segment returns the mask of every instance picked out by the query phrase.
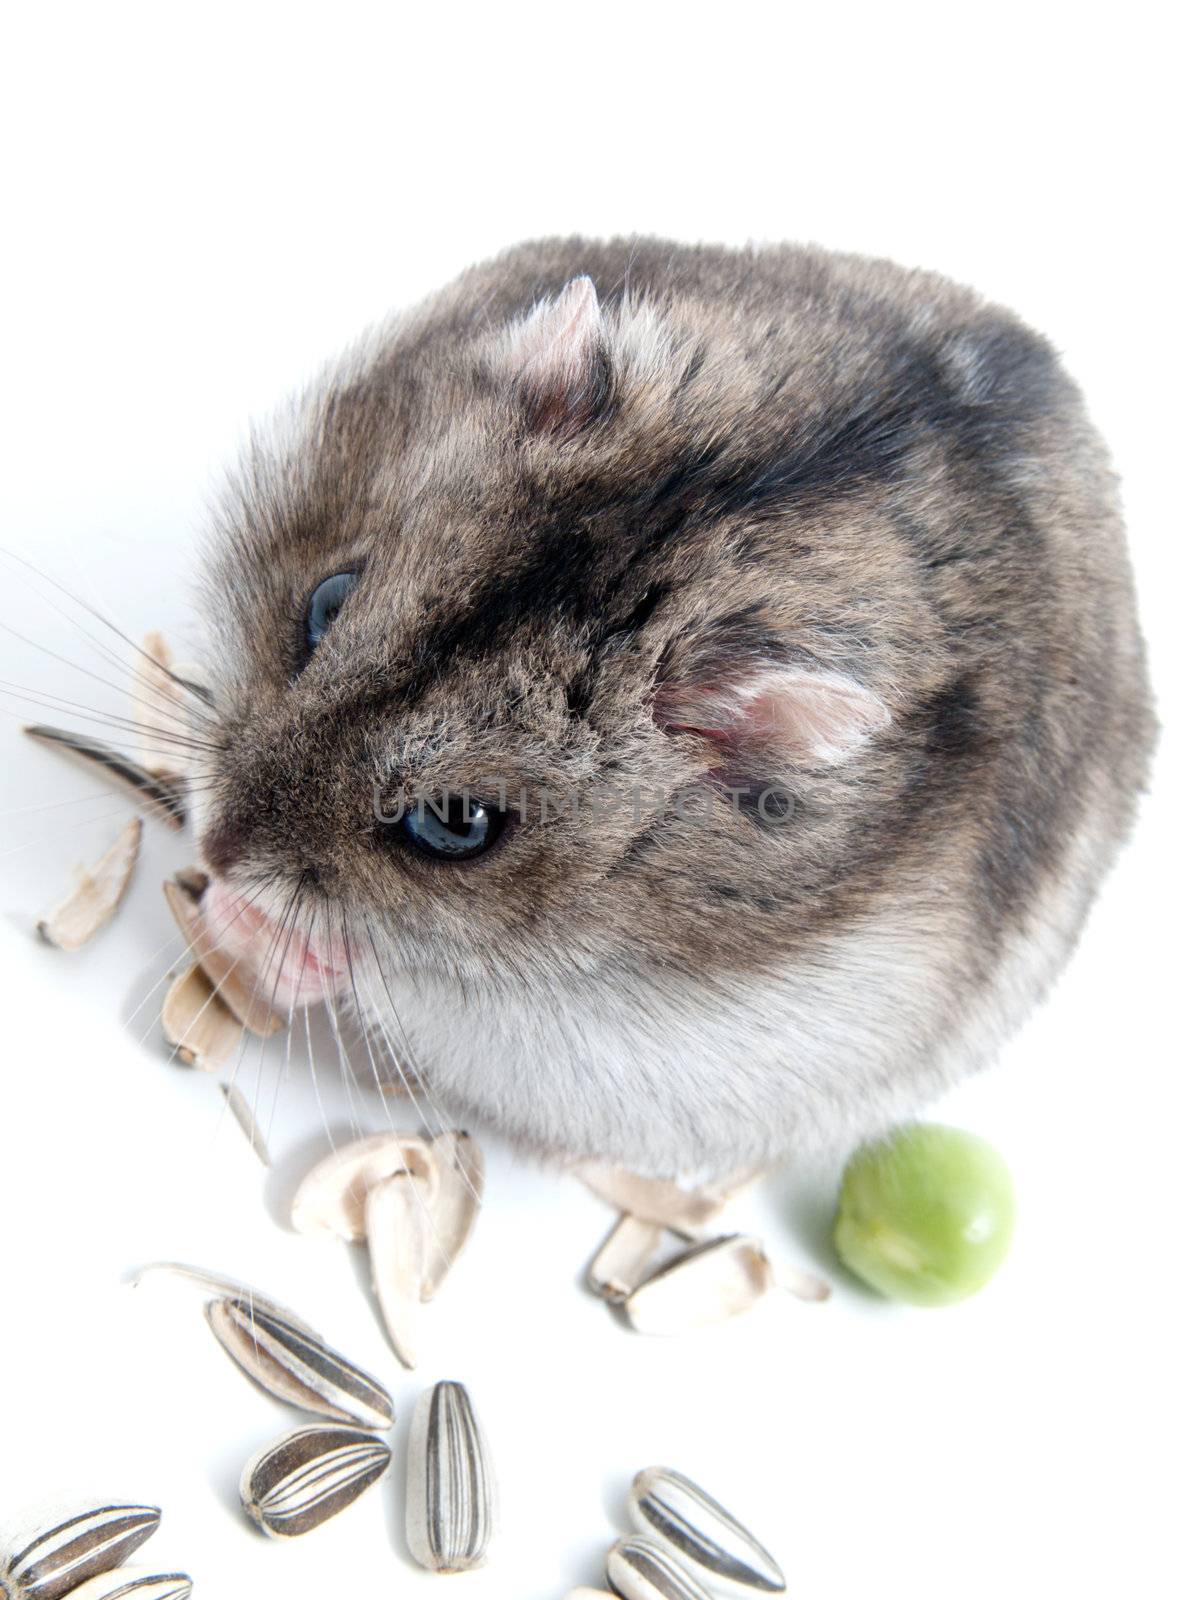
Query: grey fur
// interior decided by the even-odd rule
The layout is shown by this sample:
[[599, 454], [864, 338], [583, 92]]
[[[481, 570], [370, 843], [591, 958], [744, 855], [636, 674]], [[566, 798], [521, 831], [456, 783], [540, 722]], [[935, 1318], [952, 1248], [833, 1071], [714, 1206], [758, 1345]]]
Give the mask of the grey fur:
[[[547, 1154], [604, 1156], [647, 1172], [720, 1171], [877, 1131], [988, 1058], [1050, 985], [1130, 824], [1155, 734], [1113, 474], [1076, 391], [1046, 343], [1011, 316], [935, 275], [802, 247], [743, 250], [571, 239], [524, 245], [481, 267], [363, 343], [250, 448], [219, 512], [209, 595], [225, 751], [211, 771], [203, 848], [217, 872], [331, 937], [348, 934], [368, 1012], [451, 1110]], [[668, 795], [706, 783], [716, 802], [695, 817], [534, 817], [478, 862], [446, 868], [396, 848], [371, 819], [375, 786], [404, 803], [446, 787], [498, 797], [493, 780], [566, 794], [613, 783]], [[858, 686], [862, 731], [831, 759], [763, 730], [714, 738], [676, 709], [765, 673]], [[361, 583], [303, 671], [297, 641], [306, 597], [321, 577], [359, 564]], [[582, 273], [594, 280], [603, 317], [569, 333], [569, 361], [543, 355], [557, 296]], [[791, 821], [762, 817], [756, 798], [773, 785], [796, 797]]]

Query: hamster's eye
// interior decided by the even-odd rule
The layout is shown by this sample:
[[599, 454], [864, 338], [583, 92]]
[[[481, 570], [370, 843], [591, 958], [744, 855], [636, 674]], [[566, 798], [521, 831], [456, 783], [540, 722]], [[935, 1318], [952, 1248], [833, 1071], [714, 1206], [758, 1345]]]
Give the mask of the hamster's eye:
[[306, 662], [336, 618], [343, 604], [360, 580], [360, 573], [354, 570], [331, 574], [316, 585], [308, 601], [303, 621], [302, 664]]
[[506, 828], [507, 816], [499, 807], [484, 804], [465, 795], [448, 796], [444, 804], [422, 801], [411, 807], [395, 823], [386, 825], [386, 836], [397, 839], [431, 859], [444, 862], [462, 861], [482, 854], [498, 842]]

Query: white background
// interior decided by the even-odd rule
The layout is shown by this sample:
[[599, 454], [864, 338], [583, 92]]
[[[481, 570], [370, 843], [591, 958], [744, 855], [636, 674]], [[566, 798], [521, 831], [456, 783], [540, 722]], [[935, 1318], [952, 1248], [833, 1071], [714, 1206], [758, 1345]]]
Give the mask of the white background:
[[[815, 1309], [782, 1298], [717, 1331], [663, 1344], [626, 1333], [578, 1282], [607, 1214], [575, 1184], [491, 1150], [491, 1189], [475, 1242], [428, 1319], [424, 1370], [406, 1378], [390, 1358], [348, 1251], [299, 1241], [283, 1227], [288, 1188], [325, 1139], [313, 1084], [297, 1072], [282, 1094], [268, 1178], [226, 1118], [214, 1082], [164, 1064], [146, 994], [179, 951], [156, 885], [188, 845], [150, 828], [134, 894], [116, 925], [74, 957], [37, 945], [30, 924], [119, 825], [119, 802], [17, 734], [25, 707], [9, 698], [3, 728], [0, 1118], [0, 1514], [61, 1493], [151, 1497], [167, 1509], [152, 1555], [187, 1567], [209, 1597], [437, 1592], [404, 1557], [398, 1472], [339, 1521], [292, 1547], [269, 1545], [240, 1520], [234, 1486], [244, 1457], [294, 1420], [243, 1382], [214, 1345], [190, 1291], [124, 1285], [138, 1262], [172, 1256], [233, 1272], [282, 1297], [394, 1386], [405, 1414], [422, 1382], [453, 1375], [470, 1383], [497, 1459], [506, 1528], [488, 1569], [456, 1582], [473, 1600], [554, 1600], [574, 1582], [596, 1581], [632, 1470], [659, 1459], [689, 1471], [745, 1517], [784, 1561], [797, 1596], [1176, 1596], [1194, 1592], [1194, 1163], [1193, 922], [1194, 276], [1182, 229], [1192, 204], [1191, 57], [1173, 6], [587, 7], [124, 6], [22, 8], [4, 38], [0, 542], [111, 612], [132, 634], [163, 624], [183, 643], [204, 489], [244, 427], [366, 324], [507, 242], [538, 233], [639, 231], [734, 242], [790, 237], [891, 256], [969, 281], [1050, 333], [1083, 386], [1120, 465], [1165, 736], [1141, 824], [1066, 979], [995, 1071], [935, 1111], [993, 1138], [1014, 1167], [1022, 1218], [1011, 1262], [982, 1297], [954, 1311], [903, 1311], [862, 1294], [826, 1258], [832, 1174], [787, 1172], [742, 1211], [778, 1251], [834, 1272], [834, 1300]], [[77, 628], [4, 560], [3, 621], [72, 660], [100, 664]], [[3, 633], [0, 676], [116, 708], [120, 697]], [[320, 1098], [336, 1133], [351, 1117], [325, 1049]]]

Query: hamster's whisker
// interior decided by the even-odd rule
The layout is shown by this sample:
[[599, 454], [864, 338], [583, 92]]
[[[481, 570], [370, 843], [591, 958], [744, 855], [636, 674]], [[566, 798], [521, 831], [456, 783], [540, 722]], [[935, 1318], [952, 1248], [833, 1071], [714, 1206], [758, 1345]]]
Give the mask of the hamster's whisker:
[[[272, 964], [277, 968], [267, 1009], [274, 1012], [283, 970], [284, 954], [291, 942], [299, 912], [302, 892], [302, 883], [297, 882], [280, 921], [278, 933], [272, 947], [272, 953], [264, 970], [269, 971]], [[267, 1036], [264, 1032], [261, 1040], [252, 1103], [254, 1117], [257, 1122], [265, 1065]], [[294, 983], [291, 991], [294, 997]]]
[[[338, 1057], [340, 1075], [345, 1089], [352, 1130], [356, 1137], [361, 1133], [363, 1125], [355, 1105], [356, 1097], [361, 1103], [361, 1095], [354, 1078], [349, 1057], [344, 1044], [336, 1004], [331, 994], [328, 981], [322, 968], [322, 1001], [333, 1034]], [[331, 902], [325, 899], [325, 920], [324, 947], [327, 952], [332, 950]]]
[[[257, 965], [248, 1008], [252, 1013], [259, 999], [263, 997], [263, 977], [270, 972], [272, 966], [276, 966], [275, 978], [268, 1009], [273, 1010], [273, 1002], [277, 992], [282, 970], [281, 960], [276, 963], [283, 946], [284, 935], [292, 907], [299, 897], [300, 889], [297, 884], [273, 933], [265, 958]], [[243, 1063], [251, 1034], [248, 1028], [244, 1027], [237, 1056], [228, 1081], [230, 1089], [236, 1085], [239, 1072]], [[261, 1038], [259, 1065], [259, 1084], [267, 1039], [265, 1034]], [[257, 1115], [257, 1084], [252, 1111]]]
[[[60, 664], [125, 698], [129, 697], [132, 691], [132, 683], [118, 684], [54, 650], [14, 628], [8, 623], [0, 622], [0, 627], [11, 636]], [[165, 692], [151, 685], [164, 700], [164, 711], [169, 709], [172, 720], [178, 721], [182, 727], [190, 727], [192, 721]], [[118, 661], [117, 665], [126, 670], [125, 664]]]
[[11, 808], [0, 813], [0, 821], [24, 815], [41, 814], [50, 811], [102, 800], [110, 802], [113, 798], [113, 791], [109, 790], [98, 790], [94, 793], [34, 804], [29, 806]]
[[410, 1038], [399, 1014], [384, 970], [373, 932], [368, 926], [366, 931], [377, 969], [380, 983], [395, 1021], [401, 1045], [405, 1053], [405, 1062], [401, 1063], [383, 1022], [377, 1003], [374, 1008], [381, 1036], [386, 1044], [399, 1077], [411, 1099], [426, 1129], [432, 1136], [434, 1131], [430, 1125], [409, 1081], [409, 1076], [414, 1077], [438, 1125], [436, 1132], [443, 1133], [451, 1130], [452, 1125], [440, 1106], [418, 1061]]
[[[304, 1006], [303, 1011], [307, 1057], [318, 1111], [330, 1150], [337, 1148], [321, 1094], [311, 1030], [311, 1006]], [[317, 914], [317, 905], [314, 901], [305, 938], [304, 954], [301, 963], [301, 968], [305, 967], [309, 953]]]
[[[395, 1075], [402, 1085], [424, 1129], [431, 1139], [435, 1136], [434, 1129], [405, 1075], [399, 1058], [381, 1023], [378, 1006], [371, 996], [371, 1010], [375, 1015], [375, 1030], [392, 1059]], [[362, 1002], [348, 943], [346, 949], [346, 964], [349, 969], [349, 980], [354, 991], [354, 1002], [359, 1010], [359, 1023], [364, 1036], [368, 1041], [367, 1047], [369, 1052], [371, 1030], [362, 1011]], [[371, 1069], [375, 1074], [375, 1085], [381, 1102], [387, 1111], [387, 1116], [391, 1121], [391, 1108], [389, 1098], [383, 1089], [383, 1078], [376, 1063], [375, 1055], [372, 1050], [370, 1055]]]
[[[140, 737], [144, 731], [144, 726], [133, 719], [44, 691], [33, 690], [26, 685], [13, 683], [9, 680], [0, 680], [0, 692], [12, 699], [23, 701], [45, 710], [70, 713], [81, 720], [92, 722]], [[180, 750], [207, 750], [222, 754], [225, 747], [189, 735], [156, 729], [152, 739], [169, 748], [158, 753], [176, 753]]]
[[58, 822], [53, 830], [46, 830], [0, 852], [0, 859], [7, 859], [35, 846], [49, 845], [61, 840], [67, 834], [89, 825], [130, 816], [131, 808], [128, 801], [123, 806], [95, 815]]
[[[396, 1131], [388, 1098], [382, 1091], [382, 1082], [371, 1043], [370, 1032], [362, 1007], [354, 971], [344, 906], [342, 912], [342, 936], [344, 952], [354, 1005], [381, 1103], [383, 1103], [390, 1132]], [[449, 1267], [451, 1258], [440, 1236], [432, 1223], [432, 1217], [423, 1188], [413, 1173], [405, 1169], [411, 1191], [429, 1227], [428, 1236], [435, 1243], [445, 1265]]]
[[[280, 1068], [276, 1075], [270, 1111], [265, 1136], [268, 1151], [278, 1109], [282, 1087], [290, 1078], [293, 1036], [298, 986], [293, 984], [289, 998], [287, 1018], [284, 1033], [284, 1057]], [[296, 913], [292, 933], [293, 937], [302, 911], [303, 903], [301, 894], [297, 893]], [[307, 879], [307, 874], [302, 874], [297, 888], [302, 891]]]
[[[197, 700], [201, 708], [198, 714], [212, 719], [210, 698], [205, 690], [178, 676], [168, 668], [164, 668], [140, 645], [95, 607], [27, 559], [5, 547], [0, 547], [0, 553], [43, 580], [117, 636], [147, 662], [166, 675], [178, 686]], [[42, 593], [41, 598], [74, 626], [99, 650], [105, 650], [76, 619], [71, 617]]]

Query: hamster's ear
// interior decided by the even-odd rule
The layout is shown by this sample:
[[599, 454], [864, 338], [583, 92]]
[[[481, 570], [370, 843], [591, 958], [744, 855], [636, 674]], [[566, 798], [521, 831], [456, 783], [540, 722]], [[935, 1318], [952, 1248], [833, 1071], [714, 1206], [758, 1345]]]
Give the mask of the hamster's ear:
[[654, 718], [666, 732], [695, 734], [710, 739], [719, 751], [750, 759], [757, 755], [807, 764], [841, 764], [891, 721], [889, 710], [876, 694], [847, 675], [800, 666], [758, 665], [718, 682], [662, 687], [654, 699]]
[[555, 300], [541, 303], [512, 327], [504, 361], [534, 429], [568, 435], [577, 433], [601, 413], [611, 398], [611, 364], [606, 344], [603, 315], [591, 277], [581, 275], [568, 283]]

